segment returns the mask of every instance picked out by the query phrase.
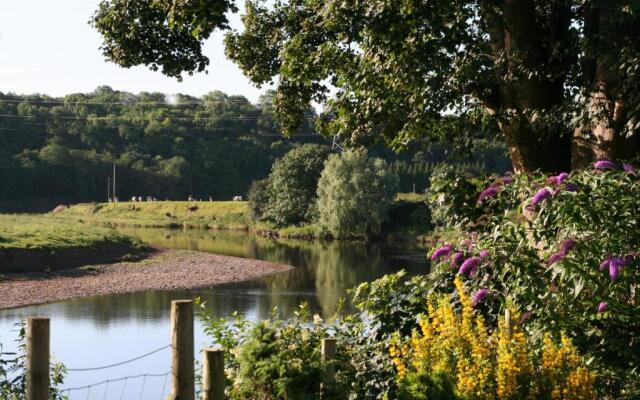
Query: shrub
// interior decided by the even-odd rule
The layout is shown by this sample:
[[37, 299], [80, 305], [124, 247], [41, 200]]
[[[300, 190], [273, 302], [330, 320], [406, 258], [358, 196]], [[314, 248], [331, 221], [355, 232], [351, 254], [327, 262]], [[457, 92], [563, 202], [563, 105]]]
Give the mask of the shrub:
[[231, 399], [283, 399], [317, 399], [320, 386], [327, 364], [322, 362], [319, 351], [322, 338], [331, 336], [337, 339], [336, 359], [332, 362], [336, 372], [336, 386], [332, 392], [324, 392], [322, 398], [331, 399], [392, 399], [395, 388], [395, 375], [386, 340], [379, 340], [376, 332], [379, 326], [370, 324], [353, 316], [329, 323], [316, 316], [310, 322], [306, 306], [302, 305], [290, 320], [281, 320], [275, 314], [270, 320], [255, 324], [238, 317], [229, 321], [214, 318], [204, 304], [200, 302], [200, 316], [204, 323], [205, 331], [217, 345], [221, 345], [225, 351], [225, 371], [227, 379], [227, 397]]
[[481, 201], [485, 215], [482, 229], [470, 233], [469, 237], [436, 250], [431, 257], [438, 261], [433, 276], [434, 290], [447, 291], [451, 289], [454, 275], [463, 275], [470, 286], [477, 290], [484, 289], [499, 296], [500, 304], [482, 304], [479, 309], [494, 315], [508, 302], [531, 315], [531, 330], [549, 330], [555, 334], [566, 333], [581, 350], [594, 358], [594, 367], [598, 373], [598, 385], [606, 395], [615, 398], [632, 398], [640, 396], [640, 323], [637, 317], [640, 312], [637, 291], [640, 276], [638, 252], [640, 248], [640, 182], [632, 167], [603, 169], [603, 164], [596, 164], [597, 168], [549, 177], [524, 175], [494, 183], [494, 190]]
[[[26, 379], [26, 323], [23, 321], [18, 324], [19, 332], [17, 341], [19, 350], [17, 354], [2, 352], [2, 345], [0, 342], [0, 399], [7, 400], [20, 400], [25, 398], [27, 384]], [[50, 400], [64, 400], [68, 398], [60, 389], [60, 385], [64, 384], [64, 380], [66, 373], [66, 368], [61, 363], [51, 362], [50, 379]]]
[[331, 155], [328, 160], [318, 183], [318, 201], [319, 223], [336, 237], [371, 237], [379, 234], [387, 213], [388, 209], [392, 202], [398, 185], [398, 177], [383, 160], [369, 158], [364, 150], [348, 150], [340, 154]]
[[252, 182], [248, 194], [248, 201], [251, 218], [256, 221], [262, 221], [269, 205], [269, 193], [268, 189], [271, 181], [267, 178], [267, 179], [260, 180]]
[[480, 216], [480, 210], [476, 207], [478, 189], [482, 184], [482, 180], [472, 178], [467, 174], [460, 174], [455, 170], [453, 166], [443, 164], [434, 169], [430, 179], [430, 183], [427, 192], [427, 203], [430, 208], [432, 221], [434, 225], [452, 227], [473, 222]]
[[314, 221], [317, 185], [326, 160], [330, 153], [330, 149], [325, 146], [314, 144], [305, 144], [290, 151], [283, 157], [275, 162], [269, 176], [268, 197], [262, 196], [261, 200], [268, 199], [268, 205], [262, 208], [262, 217], [277, 227], [307, 223]]
[[459, 277], [454, 281], [461, 310], [457, 313], [448, 297], [441, 297], [436, 305], [430, 304], [428, 313], [419, 320], [420, 331], [414, 330], [409, 339], [399, 338], [389, 348], [398, 373], [400, 399], [523, 399], [527, 398], [560, 399], [596, 399], [592, 376], [570, 341], [564, 336], [559, 344], [546, 335], [541, 349], [537, 352], [535, 340], [525, 334], [519, 325], [509, 326], [502, 322], [498, 329], [490, 332], [480, 314], [474, 312], [474, 303], [478, 296], [472, 300], [465, 291], [462, 281]]

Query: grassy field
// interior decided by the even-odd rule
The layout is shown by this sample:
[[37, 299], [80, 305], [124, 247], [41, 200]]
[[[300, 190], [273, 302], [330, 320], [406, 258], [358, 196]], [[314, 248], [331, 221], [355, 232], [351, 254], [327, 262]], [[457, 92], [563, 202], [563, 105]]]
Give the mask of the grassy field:
[[66, 219], [88, 221], [128, 226], [166, 227], [179, 226], [220, 229], [248, 229], [251, 223], [246, 202], [218, 201], [212, 202], [158, 201], [137, 203], [125, 202], [119, 203], [81, 204], [72, 206], [68, 209], [55, 215], [55, 219]]
[[52, 271], [105, 263], [143, 258], [148, 252], [148, 247], [137, 240], [116, 232], [113, 228], [75, 221], [55, 218], [51, 215], [0, 215], [0, 282], [4, 273]]
[[[316, 224], [286, 227], [281, 229], [274, 229], [263, 223], [256, 223], [250, 219], [247, 202], [219, 201], [210, 202], [158, 201], [156, 202], [137, 202], [77, 204], [52, 216], [52, 218], [74, 222], [80, 221], [131, 227], [182, 227], [212, 229], [228, 229], [251, 230], [258, 232], [271, 232], [282, 238], [292, 238], [309, 239], [326, 237], [327, 233]], [[397, 238], [413, 238], [427, 235], [431, 229], [430, 218], [424, 195], [410, 193], [399, 194], [390, 211], [390, 221], [383, 226], [384, 233]]]
[[43, 249], [56, 249], [90, 247], [100, 244], [107, 243], [128, 245], [133, 243], [131, 239], [107, 227], [96, 227], [81, 223], [61, 220], [47, 216], [15, 215], [0, 215], [0, 249], [32, 249], [36, 250]]

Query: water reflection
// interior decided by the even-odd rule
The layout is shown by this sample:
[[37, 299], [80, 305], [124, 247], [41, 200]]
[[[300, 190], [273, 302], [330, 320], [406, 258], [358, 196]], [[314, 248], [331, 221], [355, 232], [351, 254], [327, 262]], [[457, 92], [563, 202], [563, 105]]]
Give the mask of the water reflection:
[[[276, 306], [284, 317], [291, 315], [302, 301], [307, 302], [311, 310], [326, 316], [332, 315], [340, 299], [345, 296], [346, 290], [358, 284], [404, 268], [411, 273], [423, 273], [429, 270], [424, 251], [412, 244], [396, 245], [384, 244], [307, 242], [265, 239], [246, 232], [190, 231], [141, 228], [135, 229], [129, 228], [122, 231], [149, 243], [170, 248], [212, 252], [220, 254], [252, 258], [291, 265], [294, 269], [249, 282], [222, 285], [204, 289], [177, 292], [163, 291], [151, 291], [139, 293], [88, 297], [55, 303], [0, 311], [0, 341], [9, 352], [15, 346], [10, 342], [15, 336], [13, 324], [28, 315], [46, 315], [52, 319], [52, 350], [59, 360], [70, 366], [103, 365], [167, 344], [169, 340], [169, 305], [171, 300], [201, 297], [218, 317], [227, 317], [236, 311], [252, 320], [267, 318]], [[111, 378], [143, 372], [152, 373], [162, 372], [169, 369], [169, 354], [162, 353], [115, 371], [109, 371], [106, 377]], [[105, 375], [88, 373], [72, 373], [67, 378], [66, 386], [79, 386], [105, 379]], [[196, 326], [196, 346], [201, 347], [210, 340], [203, 336], [201, 326]], [[160, 388], [155, 386], [139, 398], [161, 398]], [[74, 394], [71, 398], [87, 398], [88, 392]], [[91, 356], [87, 356], [86, 349], [92, 349]]]

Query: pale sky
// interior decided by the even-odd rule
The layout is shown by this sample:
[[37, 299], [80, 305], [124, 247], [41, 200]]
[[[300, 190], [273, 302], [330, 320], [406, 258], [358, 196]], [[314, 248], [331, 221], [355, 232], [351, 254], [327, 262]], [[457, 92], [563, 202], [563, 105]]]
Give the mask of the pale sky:
[[[184, 75], [183, 83], [167, 77], [158, 72], [153, 72], [144, 67], [125, 69], [104, 60], [99, 49], [101, 42], [99, 35], [88, 23], [100, 0], [0, 0], [0, 92], [23, 94], [41, 93], [56, 96], [72, 93], [93, 91], [97, 86], [108, 85], [115, 89], [137, 93], [141, 91], [154, 91], [166, 93], [181, 93], [199, 96], [213, 90], [220, 90], [229, 94], [242, 94], [254, 103], [266, 88], [259, 89], [253, 86], [237, 67], [225, 57], [222, 43], [223, 33], [216, 31], [205, 44], [204, 52], [210, 59], [209, 74]], [[231, 26], [235, 28], [241, 27], [239, 15], [230, 16]]]

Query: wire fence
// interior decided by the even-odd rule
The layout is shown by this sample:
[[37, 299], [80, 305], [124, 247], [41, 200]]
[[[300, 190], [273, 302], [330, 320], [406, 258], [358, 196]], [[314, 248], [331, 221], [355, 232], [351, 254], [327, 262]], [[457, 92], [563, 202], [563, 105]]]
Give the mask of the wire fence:
[[[146, 373], [106, 379], [86, 385], [70, 387], [60, 389], [60, 394], [65, 394], [71, 397], [73, 393], [78, 393], [77, 398], [79, 399], [83, 397], [83, 392], [86, 392], [86, 399], [135, 399], [143, 400], [148, 387], [147, 382], [147, 378], [164, 378], [159, 398], [164, 399], [167, 389], [167, 379], [171, 372], [170, 371], [163, 373]], [[77, 368], [66, 368], [66, 372], [74, 372], [76, 373], [105, 370], [118, 367], [135, 362], [172, 347], [171, 343], [127, 360], [100, 366]], [[137, 392], [129, 386], [129, 382], [142, 380], [139, 391]], [[115, 393], [115, 397], [112, 395], [115, 391], [120, 391]], [[113, 385], [121, 382], [121, 385]]]
[[[124, 382], [120, 391], [119, 399], [131, 399], [136, 398], [129, 395], [126, 389], [127, 389], [129, 381], [140, 379], [143, 379], [138, 398], [140, 400], [144, 398], [147, 378], [160, 378], [164, 377], [162, 389], [160, 393], [160, 399], [164, 399], [167, 389], [167, 379], [171, 372], [167, 372], [158, 374], [143, 374], [127, 376], [113, 379], [109, 379], [83, 386], [64, 388], [60, 390], [61, 393], [71, 395], [72, 392], [81, 392], [86, 390], [87, 395], [86, 399], [90, 399], [93, 392], [102, 394], [102, 399], [106, 400], [109, 393], [110, 384], [118, 382]], [[103, 391], [92, 390], [92, 389], [104, 385]], [[127, 397], [123, 396], [127, 393]]]

